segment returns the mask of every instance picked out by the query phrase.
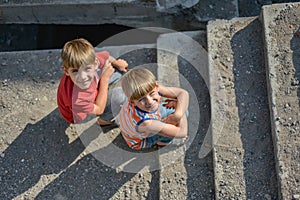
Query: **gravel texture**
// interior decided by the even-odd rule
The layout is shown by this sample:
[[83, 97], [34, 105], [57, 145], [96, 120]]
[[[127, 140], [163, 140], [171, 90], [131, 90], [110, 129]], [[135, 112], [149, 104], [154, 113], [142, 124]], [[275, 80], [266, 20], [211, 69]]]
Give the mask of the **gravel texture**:
[[300, 3], [296, 4], [285, 4], [264, 8], [263, 15], [266, 29], [265, 33], [266, 49], [268, 53], [267, 57], [268, 69], [269, 90], [271, 95], [270, 100], [272, 107], [271, 115], [273, 127], [272, 129], [275, 146], [278, 176], [280, 191], [280, 196], [284, 199], [299, 199], [300, 189], [300, 154], [299, 150], [300, 138], [300, 106], [299, 102], [300, 92], [299, 86], [300, 74], [300, 62], [299, 58], [300, 48], [300, 38], [298, 33], [300, 22], [299, 18], [300, 8]]
[[277, 184], [272, 139], [270, 128], [269, 112], [263, 51], [263, 45], [261, 31], [261, 25], [257, 17], [253, 18], [236, 19], [228, 21], [224, 20], [219, 20], [209, 23], [208, 28], [208, 47], [211, 58], [210, 63], [210, 86], [212, 106], [212, 128], [214, 137], [213, 139], [215, 148], [214, 157], [216, 197], [219, 199], [263, 199], [268, 196], [273, 199], [277, 199]]

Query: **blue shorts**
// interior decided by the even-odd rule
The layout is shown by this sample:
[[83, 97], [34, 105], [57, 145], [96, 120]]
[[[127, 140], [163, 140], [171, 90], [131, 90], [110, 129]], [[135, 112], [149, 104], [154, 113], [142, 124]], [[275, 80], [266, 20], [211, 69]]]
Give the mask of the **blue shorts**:
[[[174, 139], [172, 138], [166, 137], [155, 134], [152, 135], [152, 136], [145, 138], [146, 142], [146, 144], [145, 148], [149, 148], [156, 144], [157, 142], [161, 142], [165, 144], [169, 144]], [[170, 114], [174, 113], [175, 110], [174, 109], [170, 109], [163, 106], [163, 103], [160, 104], [160, 108], [161, 118], [163, 119], [170, 115]]]

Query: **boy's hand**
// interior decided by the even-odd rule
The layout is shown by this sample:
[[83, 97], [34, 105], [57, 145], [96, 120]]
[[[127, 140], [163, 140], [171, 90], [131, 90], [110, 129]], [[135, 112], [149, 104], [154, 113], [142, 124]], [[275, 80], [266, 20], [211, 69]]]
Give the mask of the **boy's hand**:
[[175, 100], [170, 99], [166, 99], [164, 104], [162, 105], [165, 107], [170, 109], [171, 108], [176, 109], [177, 101]]
[[111, 63], [106, 63], [104, 67], [102, 69], [101, 78], [99, 79], [103, 80], [104, 79], [108, 81], [110, 77], [111, 77], [115, 70], [112, 66]]
[[[172, 124], [176, 126], [177, 126], [181, 118], [176, 111], [176, 110], [175, 111], [175, 112], [170, 115], [165, 119], [165, 123]], [[164, 104], [162, 105], [165, 107], [169, 109], [172, 109], [176, 109], [177, 102], [176, 100], [170, 99], [166, 99]]]
[[122, 59], [116, 59], [118, 60], [114, 60], [112, 63], [112, 65], [118, 69], [118, 70], [122, 72], [126, 72], [128, 67], [128, 65], [127, 61], [126, 61]]
[[179, 117], [175, 115], [175, 113], [171, 114], [165, 118], [165, 123], [170, 124], [177, 126], [178, 126], [179, 122], [180, 122], [180, 118], [177, 118]]

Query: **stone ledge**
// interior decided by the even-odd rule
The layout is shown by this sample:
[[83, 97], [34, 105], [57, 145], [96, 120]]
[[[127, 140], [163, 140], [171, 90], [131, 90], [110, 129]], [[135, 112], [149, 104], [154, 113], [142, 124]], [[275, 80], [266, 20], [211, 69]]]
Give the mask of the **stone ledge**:
[[300, 144], [300, 133], [299, 128], [300, 124], [299, 83], [299, 51], [300, 47], [299, 44], [300, 38], [293, 34], [299, 29], [300, 22], [299, 18], [300, 8], [300, 3], [292, 3], [288, 4], [278, 4], [270, 6], [265, 6], [262, 8], [261, 19], [263, 23], [266, 67], [268, 88], [273, 140], [275, 153], [277, 176], [278, 176], [279, 198], [284, 199], [296, 199], [297, 195], [299, 199], [300, 175], [299, 165], [300, 161], [299, 151], [296, 146]]
[[[261, 199], [267, 196], [271, 196], [276, 199], [277, 193], [275, 163], [273, 158], [273, 146], [270, 131], [267, 100], [265, 73], [265, 69], [263, 63], [263, 49], [261, 35], [261, 25], [257, 17], [249, 18], [237, 18], [230, 20], [218, 20], [209, 22], [208, 27], [209, 72], [210, 84], [210, 90], [212, 110], [212, 129], [214, 153], [215, 191], [216, 199], [230, 198], [239, 199], [246, 199], [252, 197]], [[264, 121], [259, 120], [261, 117]]]

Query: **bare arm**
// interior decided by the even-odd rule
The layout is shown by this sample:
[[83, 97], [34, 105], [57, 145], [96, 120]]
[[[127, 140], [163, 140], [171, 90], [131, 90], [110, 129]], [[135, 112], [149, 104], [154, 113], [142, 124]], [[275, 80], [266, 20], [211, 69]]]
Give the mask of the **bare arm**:
[[100, 78], [100, 82], [99, 91], [94, 104], [94, 110], [92, 114], [99, 115], [103, 114], [104, 111], [106, 106], [107, 101], [108, 91], [109, 79], [114, 72], [115, 71], [113, 67], [113, 66], [117, 68], [121, 71], [126, 72], [127, 70], [128, 65], [126, 61], [122, 59], [117, 59], [117, 61], [114, 57], [110, 56], [109, 57], [104, 66], [102, 70], [102, 73]]
[[98, 94], [95, 101], [94, 106], [94, 110], [92, 114], [99, 115], [103, 114], [104, 111], [106, 106], [108, 93], [109, 78], [110, 78], [114, 71], [114, 69], [109, 62], [104, 67], [100, 78], [100, 82]]
[[111, 63], [113, 67], [115, 67], [119, 70], [123, 72], [126, 72], [128, 67], [128, 64], [125, 60], [121, 59], [115, 59], [114, 57], [110, 56], [109, 55], [109, 59], [108, 59], [110, 63]]
[[188, 127], [187, 119], [185, 114], [188, 108], [189, 102], [189, 95], [187, 91], [183, 89], [175, 87], [167, 87], [160, 85], [159, 86], [159, 90], [160, 92], [164, 97], [176, 99], [177, 100], [176, 105], [175, 111], [173, 114], [169, 115], [165, 123], [158, 120], [149, 120], [142, 123], [139, 127], [139, 131], [142, 132], [148, 132], [156, 134], [167, 137], [176, 138], [185, 138], [187, 137]]
[[173, 125], [174, 124], [169, 124], [156, 120], [149, 120], [142, 123], [139, 127], [138, 131], [143, 132], [148, 132], [160, 135], [161, 136], [163, 136], [173, 138], [186, 138], [187, 136], [188, 129], [188, 125], [186, 116], [183, 116], [180, 120], [177, 126]]
[[175, 112], [168, 117], [166, 122], [169, 123], [175, 124], [180, 121], [181, 118], [184, 117], [186, 112], [188, 108], [189, 102], [189, 95], [187, 91], [183, 89], [175, 87], [167, 87], [159, 85], [159, 90], [160, 92], [164, 97], [176, 99], [177, 100], [175, 110]]

